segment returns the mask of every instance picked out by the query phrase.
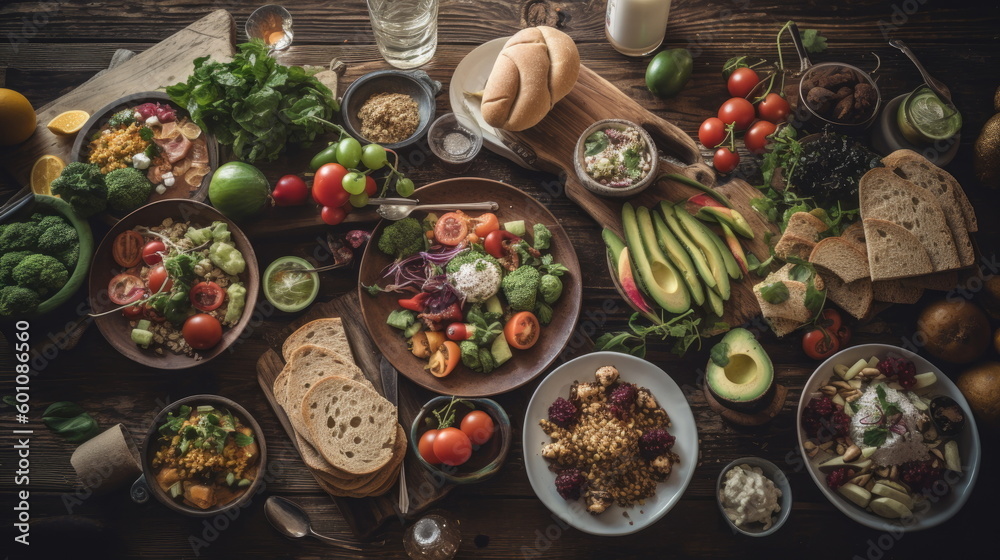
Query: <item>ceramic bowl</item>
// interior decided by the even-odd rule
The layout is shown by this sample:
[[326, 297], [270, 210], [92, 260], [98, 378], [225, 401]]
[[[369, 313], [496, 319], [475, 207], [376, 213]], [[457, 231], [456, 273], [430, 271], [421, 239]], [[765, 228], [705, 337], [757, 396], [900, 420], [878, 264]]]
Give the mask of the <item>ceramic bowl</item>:
[[352, 136], [365, 143], [373, 142], [361, 133], [361, 121], [357, 114], [371, 96], [381, 93], [402, 93], [410, 96], [418, 105], [419, 123], [413, 134], [400, 142], [380, 144], [387, 149], [397, 149], [409, 146], [420, 140], [425, 135], [430, 124], [435, 119], [435, 96], [441, 91], [441, 84], [428, 76], [426, 72], [420, 71], [381, 70], [363, 75], [354, 81], [347, 89], [342, 97], [341, 106], [342, 121]]
[[[490, 478], [498, 472], [506, 459], [512, 440], [512, 431], [510, 421], [504, 409], [497, 403], [490, 399], [480, 398], [462, 399], [475, 405], [475, 410], [485, 411], [492, 418], [495, 429], [493, 437], [481, 446], [473, 445], [472, 457], [465, 463], [456, 467], [444, 465], [434, 465], [424, 460], [419, 451], [420, 436], [433, 427], [424, 420], [436, 421], [432, 411], [446, 406], [453, 397], [447, 396], [438, 396], [427, 402], [420, 410], [414, 419], [410, 429], [410, 446], [413, 454], [423, 467], [449, 481], [458, 484], [467, 484], [481, 482]], [[455, 403], [457, 412], [454, 427], [459, 427], [462, 417], [473, 410], [461, 403]]]
[[[585, 188], [594, 193], [601, 196], [615, 198], [629, 197], [638, 194], [653, 184], [657, 175], [658, 157], [655, 144], [650, 134], [639, 125], [629, 121], [620, 119], [605, 119], [594, 123], [583, 132], [577, 142], [574, 152], [574, 167], [578, 179]], [[636, 129], [644, 142], [650, 159], [651, 168], [644, 176], [630, 186], [621, 188], [604, 185], [592, 178], [585, 170], [586, 144], [587, 140], [594, 132], [611, 128], [619, 130]]]
[[[787, 520], [790, 515], [792, 504], [792, 495], [790, 483], [785, 473], [773, 463], [764, 459], [756, 457], [744, 457], [733, 461], [724, 467], [720, 473], [716, 487], [716, 501], [723, 516], [734, 531], [752, 537], [764, 537], [776, 532]], [[779, 499], [780, 510], [772, 515], [772, 524], [767, 530], [763, 529], [763, 524], [758, 522], [737, 526], [725, 513], [720, 496], [720, 492], [723, 486], [726, 473], [740, 465], [746, 465], [760, 468], [764, 476], [773, 482], [782, 494]]]

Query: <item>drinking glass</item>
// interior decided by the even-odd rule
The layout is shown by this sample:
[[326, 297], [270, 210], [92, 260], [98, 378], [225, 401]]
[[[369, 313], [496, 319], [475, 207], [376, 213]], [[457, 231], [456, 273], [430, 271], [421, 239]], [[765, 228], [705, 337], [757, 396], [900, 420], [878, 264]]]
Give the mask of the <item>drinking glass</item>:
[[462, 173], [470, 167], [473, 160], [481, 149], [483, 140], [481, 129], [475, 120], [465, 115], [452, 113], [448, 113], [440, 117], [430, 125], [427, 135], [427, 139], [430, 149], [440, 160], [443, 168], [447, 171], [454, 174]]
[[254, 11], [249, 17], [245, 25], [245, 29], [248, 39], [262, 39], [271, 51], [278, 51], [286, 49], [291, 45], [293, 37], [292, 26], [292, 16], [284, 7], [277, 5], [265, 5]]
[[437, 42], [437, 20], [439, 0], [367, 0], [372, 27], [377, 45], [382, 56], [390, 65], [403, 69], [413, 68], [424, 64], [432, 58], [436, 50]]

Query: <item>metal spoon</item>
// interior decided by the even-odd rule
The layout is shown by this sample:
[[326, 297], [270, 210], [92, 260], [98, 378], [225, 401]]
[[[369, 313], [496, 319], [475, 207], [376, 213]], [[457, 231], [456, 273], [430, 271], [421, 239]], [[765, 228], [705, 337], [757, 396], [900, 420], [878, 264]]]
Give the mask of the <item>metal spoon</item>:
[[404, 205], [382, 205], [378, 207], [377, 212], [382, 218], [394, 221], [402, 219], [408, 216], [414, 211], [445, 210], [490, 210], [495, 211], [499, 209], [499, 205], [495, 202], [482, 202], [480, 203], [435, 204], [419, 205], [408, 206]]
[[388, 198], [370, 197], [368, 200], [368, 205], [396, 204], [407, 205], [415, 205], [419, 203], [419, 200], [407, 198]]
[[301, 538], [308, 535], [328, 544], [352, 551], [361, 552], [365, 550], [364, 546], [380, 547], [384, 545], [384, 540], [364, 544], [351, 542], [319, 534], [312, 527], [307, 513], [297, 504], [285, 498], [278, 496], [271, 496], [266, 500], [264, 508], [266, 517], [273, 527], [286, 536], [292, 538]]
[[950, 108], [954, 108], [949, 88], [944, 84], [930, 75], [909, 47], [901, 40], [894, 39], [889, 41], [889, 45], [900, 50], [905, 55], [906, 55], [919, 71], [926, 84], [931, 90], [934, 93], [948, 104]]

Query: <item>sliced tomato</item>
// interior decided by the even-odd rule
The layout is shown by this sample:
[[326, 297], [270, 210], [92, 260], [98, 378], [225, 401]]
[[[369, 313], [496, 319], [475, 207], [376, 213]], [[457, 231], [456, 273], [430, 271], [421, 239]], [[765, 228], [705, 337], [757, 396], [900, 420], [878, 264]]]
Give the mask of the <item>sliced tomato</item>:
[[146, 264], [151, 266], [161, 262], [162, 260], [162, 255], [166, 250], [164, 243], [160, 240], [156, 239], [146, 243], [142, 250], [142, 259]]
[[443, 342], [439, 348], [431, 356], [427, 368], [434, 377], [444, 377], [450, 374], [455, 368], [460, 361], [461, 353], [458, 345], [452, 341], [448, 340]]
[[200, 350], [207, 349], [215, 346], [221, 340], [222, 334], [222, 328], [220, 322], [213, 316], [204, 313], [200, 313], [192, 316], [185, 320], [182, 329], [182, 333], [186, 342], [193, 348]]
[[116, 263], [123, 267], [128, 268], [138, 265], [142, 257], [143, 238], [141, 234], [133, 230], [129, 230], [121, 233], [115, 239], [113, 243], [112, 250], [113, 257]]
[[122, 312], [125, 317], [130, 320], [136, 320], [142, 318], [144, 315], [144, 305], [140, 303], [136, 303], [135, 305], [130, 306], [123, 309]]
[[503, 241], [508, 241], [515, 242], [520, 240], [521, 238], [505, 230], [498, 229], [487, 234], [484, 240], [484, 248], [488, 254], [498, 259], [505, 257], [505, 251], [503, 245]]
[[173, 281], [169, 276], [163, 264], [159, 263], [150, 269], [147, 280], [149, 289], [151, 293], [169, 292], [173, 285]]
[[200, 282], [191, 288], [189, 295], [192, 305], [197, 309], [201, 311], [211, 311], [216, 309], [221, 306], [225, 298], [225, 291], [217, 284], [213, 282]]
[[525, 311], [514, 314], [504, 327], [504, 335], [508, 343], [515, 348], [520, 349], [527, 349], [534, 345], [537, 341], [540, 335], [540, 323], [534, 314], [528, 311]]
[[499, 229], [499, 221], [496, 215], [492, 213], [486, 213], [474, 219], [475, 226], [474, 230], [475, 234], [481, 238], [486, 236], [491, 232]]
[[465, 240], [469, 233], [469, 229], [463, 215], [455, 212], [450, 212], [441, 216], [434, 228], [435, 237], [438, 242], [444, 245], [455, 246]]
[[114, 277], [109, 284], [108, 292], [111, 300], [117, 305], [123, 305], [135, 302], [142, 298], [146, 290], [141, 279], [137, 276], [131, 274], [123, 273]]

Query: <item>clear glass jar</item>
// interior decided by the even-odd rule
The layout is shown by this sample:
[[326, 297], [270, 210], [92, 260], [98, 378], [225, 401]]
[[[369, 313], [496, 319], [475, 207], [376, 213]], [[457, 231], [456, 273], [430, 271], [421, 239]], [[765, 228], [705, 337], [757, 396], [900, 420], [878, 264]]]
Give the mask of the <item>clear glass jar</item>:
[[664, 39], [672, 0], [608, 0], [606, 16], [606, 35], [610, 44], [621, 53], [630, 56], [641, 56], [652, 53], [661, 45]]

